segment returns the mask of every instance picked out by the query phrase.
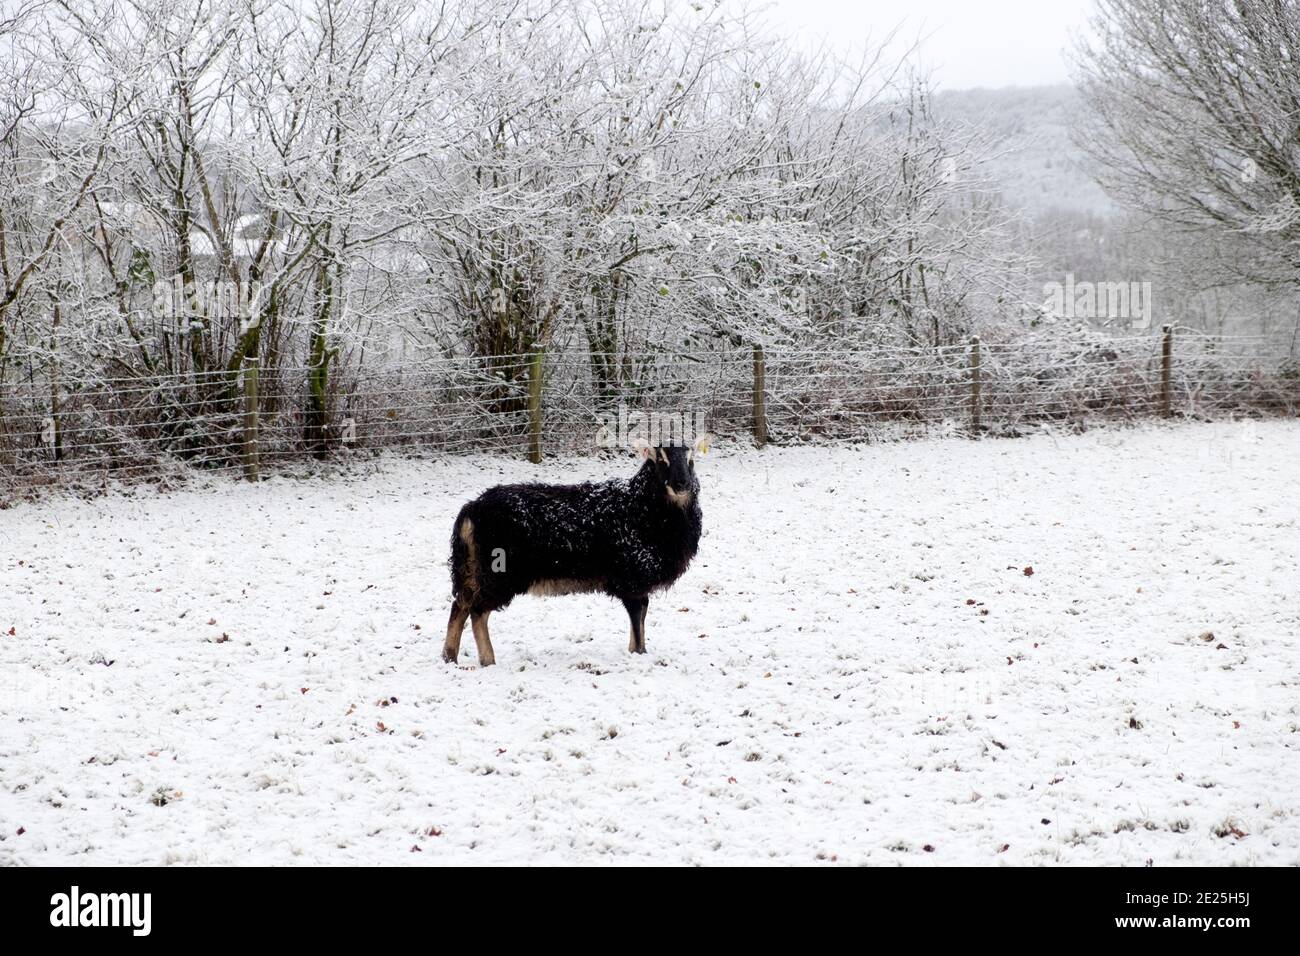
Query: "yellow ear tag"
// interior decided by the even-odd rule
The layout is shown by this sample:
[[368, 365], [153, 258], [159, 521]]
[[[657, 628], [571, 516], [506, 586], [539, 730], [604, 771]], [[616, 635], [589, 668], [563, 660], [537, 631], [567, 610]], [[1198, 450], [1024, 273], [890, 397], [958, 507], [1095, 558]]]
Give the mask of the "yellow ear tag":
[[700, 445], [699, 450], [701, 455], [707, 454], [709, 449], [709, 443], [706, 441]]

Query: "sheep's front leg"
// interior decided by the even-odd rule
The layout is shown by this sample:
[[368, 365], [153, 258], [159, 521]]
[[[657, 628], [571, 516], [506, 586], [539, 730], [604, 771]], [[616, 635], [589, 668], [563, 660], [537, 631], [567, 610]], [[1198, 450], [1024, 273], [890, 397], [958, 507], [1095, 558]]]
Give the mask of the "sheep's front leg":
[[495, 665], [495, 657], [488, 629], [488, 611], [471, 614], [471, 624], [477, 647], [480, 666], [484, 667]]
[[648, 605], [648, 598], [643, 596], [622, 599], [629, 616], [631, 625], [629, 645], [629, 651], [633, 653], [646, 653], [645, 630], [645, 622]]

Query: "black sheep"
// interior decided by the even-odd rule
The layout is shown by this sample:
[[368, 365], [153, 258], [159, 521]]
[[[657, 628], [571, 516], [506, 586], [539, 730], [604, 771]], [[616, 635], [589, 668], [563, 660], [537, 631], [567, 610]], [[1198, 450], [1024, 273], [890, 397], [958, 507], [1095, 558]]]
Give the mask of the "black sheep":
[[697, 551], [702, 519], [693, 459], [696, 451], [707, 447], [704, 435], [692, 446], [644, 447], [641, 454], [647, 459], [632, 478], [565, 486], [531, 483], [495, 486], [461, 508], [453, 528], [451, 564], [453, 599], [443, 655], [445, 661], [455, 663], [466, 619], [470, 619], [482, 667], [496, 663], [487, 624], [490, 612], [507, 606], [518, 594], [552, 595], [599, 592], [622, 600], [631, 620], [630, 652], [645, 653], [645, 620], [650, 593], [670, 586], [684, 573]]

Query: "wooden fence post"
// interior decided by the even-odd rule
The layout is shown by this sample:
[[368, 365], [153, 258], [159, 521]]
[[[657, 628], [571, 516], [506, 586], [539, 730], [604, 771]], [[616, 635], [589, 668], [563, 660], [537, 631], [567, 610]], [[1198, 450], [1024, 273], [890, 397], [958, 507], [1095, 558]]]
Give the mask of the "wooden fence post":
[[1160, 395], [1160, 413], [1162, 417], [1171, 417], [1171, 387], [1173, 324], [1165, 324], [1162, 328], [1163, 335]]
[[971, 404], [971, 428], [973, 437], [979, 437], [981, 428], [982, 380], [982, 369], [981, 344], [979, 336], [972, 336], [970, 340]]
[[529, 432], [528, 460], [536, 465], [542, 461], [542, 402], [543, 352], [540, 347], [535, 347], [528, 364], [528, 398]]
[[764, 348], [760, 345], [754, 345], [753, 350], [753, 393], [752, 397], [753, 417], [753, 433], [757, 447], [762, 447], [768, 442], [768, 435], [766, 413], [765, 372], [766, 370]]
[[259, 441], [258, 361], [255, 356], [245, 356], [242, 368], [244, 403], [242, 449], [242, 460], [244, 476], [249, 481], [258, 481], [260, 476]]

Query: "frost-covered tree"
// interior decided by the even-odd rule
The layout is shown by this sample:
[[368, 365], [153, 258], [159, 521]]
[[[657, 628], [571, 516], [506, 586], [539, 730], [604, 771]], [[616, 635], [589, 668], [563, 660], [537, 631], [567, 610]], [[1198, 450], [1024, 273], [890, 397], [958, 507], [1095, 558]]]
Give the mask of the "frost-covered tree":
[[[91, 383], [125, 379], [157, 406], [169, 442], [206, 456], [225, 454], [236, 431], [239, 368], [260, 361], [266, 405], [284, 413], [277, 428], [319, 455], [339, 440], [340, 401], [384, 401], [372, 378], [423, 355], [469, 359], [468, 392], [487, 413], [519, 411], [537, 350], [582, 371], [601, 403], [650, 387], [666, 356], [765, 347], [843, 349], [888, 342], [918, 349], [943, 345], [1002, 318], [1010, 264], [1001, 209], [983, 192], [980, 171], [991, 145], [978, 130], [934, 117], [926, 84], [879, 43], [852, 60], [799, 51], [743, 5], [659, 0], [167, 0], [51, 0], [0, 24], [10, 81], [0, 93], [0, 276], [0, 357], [26, 362], [29, 380]], [[55, 174], [33, 190], [22, 177], [51, 157]], [[86, 412], [85, 421], [107, 428], [105, 414]]]
[[46, 337], [41, 316], [49, 316], [48, 299], [59, 294], [52, 264], [66, 258], [68, 237], [103, 171], [114, 135], [122, 133], [124, 112], [129, 95], [115, 80], [86, 69], [76, 53], [47, 21], [48, 3], [32, 2], [10, 7], [0, 16], [0, 375], [8, 361], [21, 361], [12, 348], [15, 337], [28, 358], [54, 346], [54, 336]]
[[1165, 226], [1195, 236], [1199, 250], [1194, 267], [1201, 287], [1241, 280], [1294, 287], [1300, 280], [1300, 147], [1296, 134], [1300, 100], [1300, 6], [1293, 0], [1099, 0], [1092, 39], [1078, 50], [1079, 82], [1092, 116], [1080, 133], [1080, 143], [1096, 162], [1103, 185], [1121, 201]]

